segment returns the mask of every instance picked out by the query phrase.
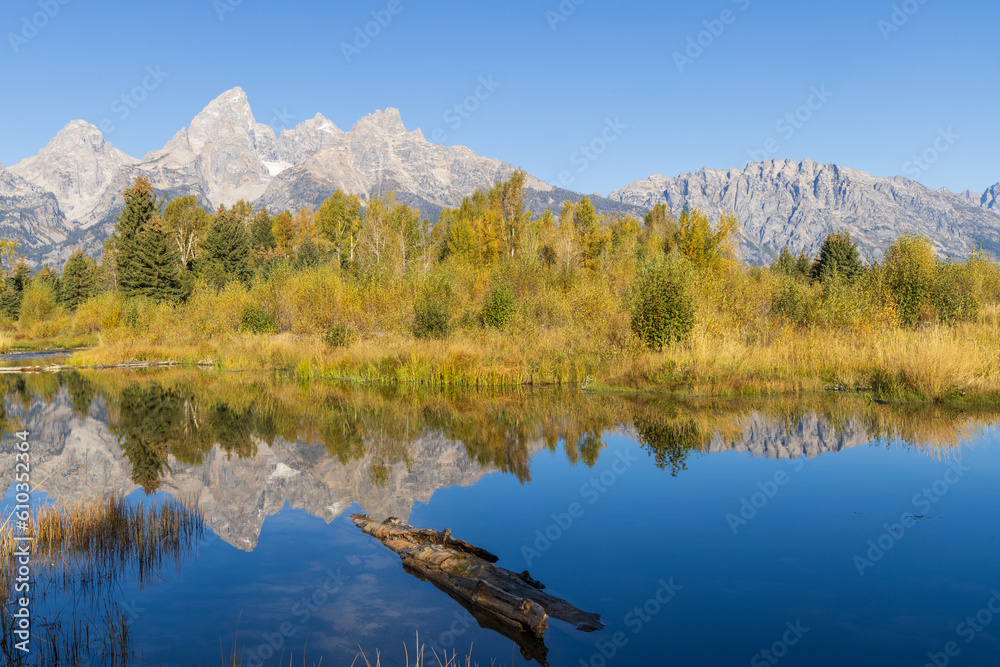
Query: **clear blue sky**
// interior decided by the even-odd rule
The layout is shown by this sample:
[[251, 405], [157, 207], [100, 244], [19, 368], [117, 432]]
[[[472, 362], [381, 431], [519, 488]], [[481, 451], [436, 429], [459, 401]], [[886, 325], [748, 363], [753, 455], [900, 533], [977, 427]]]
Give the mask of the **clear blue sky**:
[[[260, 0], [182, 0], [166, 2], [7, 0], [0, 9], [2, 86], [0, 159], [6, 166], [35, 153], [68, 121], [79, 118], [111, 128], [106, 138], [136, 158], [160, 147], [220, 92], [237, 85], [245, 88], [258, 121], [280, 128], [321, 113], [345, 129], [374, 109], [397, 106], [408, 129], [439, 130], [444, 143], [467, 145], [480, 154], [507, 160], [550, 182], [562, 181], [576, 191], [604, 193], [655, 172], [672, 175], [702, 168], [741, 168], [753, 155], [840, 163], [882, 176], [908, 175], [932, 187], [981, 190], [1000, 180], [1000, 125], [997, 121], [1000, 65], [997, 4], [983, 0], [898, 0], [894, 25], [894, 0], [649, 2], [590, 0], [560, 0], [485, 2], [378, 0], [267, 3]], [[347, 58], [342, 50], [372, 18], [372, 11], [391, 18], [365, 48]], [[448, 111], [478, 90], [480, 76], [500, 84], [464, 118]], [[117, 99], [144, 83], [151, 88], [133, 110]], [[603, 135], [615, 139], [589, 158], [576, 151]], [[698, 39], [707, 46], [679, 66], [675, 57]], [[813, 87], [833, 94], [808, 110]], [[927, 151], [931, 164], [915, 165], [910, 159]], [[158, 83], [147, 75], [147, 67], [165, 74]], [[608, 118], [628, 127], [606, 131]], [[782, 121], [798, 111], [800, 120]]]

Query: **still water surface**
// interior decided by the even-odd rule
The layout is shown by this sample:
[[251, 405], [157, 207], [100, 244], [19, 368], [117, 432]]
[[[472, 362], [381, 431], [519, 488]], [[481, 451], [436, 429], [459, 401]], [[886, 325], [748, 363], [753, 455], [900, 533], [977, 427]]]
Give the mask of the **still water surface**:
[[[110, 604], [125, 614], [134, 651], [153, 664], [222, 664], [236, 640], [246, 664], [303, 664], [350, 665], [360, 650], [385, 665], [404, 664], [404, 643], [412, 656], [417, 634], [428, 649], [455, 651], [483, 665], [537, 662], [555, 665], [849, 665], [1000, 664], [1000, 612], [1000, 561], [1000, 451], [994, 414], [882, 406], [858, 399], [689, 402], [548, 392], [493, 396], [382, 391], [289, 383], [273, 377], [170, 372], [153, 374], [83, 373], [6, 377], [0, 479], [6, 489], [13, 483], [14, 430], [30, 432], [37, 497], [65, 504], [116, 493], [145, 504], [176, 498], [205, 522], [204, 537], [142, 587], [133, 578], [50, 596], [46, 613], [98, 618]], [[358, 530], [348, 518], [354, 512], [397, 517], [416, 526], [442, 529], [499, 555], [499, 565], [544, 581], [548, 591], [604, 618], [606, 629], [585, 634], [555, 620], [539, 645], [520, 648], [505, 636], [479, 627], [471, 615], [447, 595], [404, 571], [397, 556]]]

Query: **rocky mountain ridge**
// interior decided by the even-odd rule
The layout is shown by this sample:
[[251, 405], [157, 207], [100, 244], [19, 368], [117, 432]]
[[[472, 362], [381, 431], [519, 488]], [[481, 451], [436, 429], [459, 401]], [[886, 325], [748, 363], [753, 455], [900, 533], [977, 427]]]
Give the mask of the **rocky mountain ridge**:
[[831, 164], [819, 164], [812, 161], [770, 160], [731, 170], [706, 169], [669, 178], [657, 174], [610, 193], [609, 199], [647, 209], [665, 202], [676, 215], [686, 206], [703, 210], [716, 220], [723, 211], [734, 211], [742, 226], [741, 252], [746, 260], [764, 264], [777, 256], [786, 245], [795, 253], [803, 250], [814, 257], [827, 233], [847, 229], [858, 243], [862, 252], [876, 259], [891, 241], [903, 233], [927, 234], [942, 255], [964, 258], [979, 247], [1000, 256], [1000, 182], [983, 194], [968, 192], [958, 195], [945, 190], [935, 191], [903, 177], [879, 178], [862, 171]]
[[[477, 188], [488, 188], [516, 170], [512, 164], [480, 156], [466, 147], [429, 143], [419, 129], [408, 132], [397, 109], [381, 109], [359, 120], [346, 132], [320, 114], [276, 135], [270, 126], [256, 122], [245, 92], [237, 86], [214, 99], [161, 148], [136, 159], [111, 146], [96, 127], [82, 120], [71, 121], [37, 154], [0, 171], [0, 237], [16, 238], [31, 263], [59, 266], [76, 247], [97, 258], [123, 204], [121, 193], [139, 175], [149, 179], [159, 194], [169, 198], [192, 194], [209, 210], [244, 199], [274, 212], [316, 206], [338, 187], [363, 198], [390, 192], [434, 221], [442, 208], [456, 206]], [[742, 225], [741, 249], [746, 261], [767, 263], [785, 247], [814, 254], [827, 232], [847, 228], [872, 257], [901, 232], [928, 234], [942, 254], [963, 257], [978, 246], [1000, 255], [1000, 182], [982, 193], [935, 191], [902, 177], [879, 178], [858, 170], [809, 161], [771, 160], [728, 171], [707, 169], [670, 178], [657, 174], [614, 191], [607, 198], [592, 196], [599, 212], [618, 212], [640, 217], [656, 203], [667, 203], [676, 214], [686, 206], [701, 208], [715, 218], [724, 210], [734, 210]], [[565, 200], [579, 201], [581, 194], [554, 187], [529, 174], [526, 207], [537, 214], [547, 207], [557, 210]]]

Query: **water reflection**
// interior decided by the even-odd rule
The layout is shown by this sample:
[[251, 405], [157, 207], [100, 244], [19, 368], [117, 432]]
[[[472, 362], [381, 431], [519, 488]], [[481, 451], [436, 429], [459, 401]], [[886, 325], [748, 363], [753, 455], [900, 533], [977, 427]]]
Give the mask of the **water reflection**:
[[[728, 450], [775, 458], [813, 457], [878, 441], [931, 451], [956, 447], [994, 417], [990, 412], [961, 412], [935, 407], [893, 407], [845, 397], [755, 401], [721, 400], [666, 401], [661, 398], [544, 391], [485, 394], [429, 392], [397, 387], [370, 389], [349, 385], [312, 384], [308, 388], [272, 375], [209, 374], [179, 371], [145, 373], [80, 371], [57, 374], [7, 375], [0, 384], [5, 394], [0, 419], [4, 431], [27, 429], [38, 442], [33, 456], [41, 489], [64, 503], [140, 489], [191, 497], [210, 527], [235, 546], [252, 550], [265, 515], [276, 513], [286, 501], [330, 521], [355, 502], [371, 514], [407, 518], [414, 502], [427, 501], [437, 488], [472, 484], [490, 471], [511, 474], [523, 483], [531, 482], [531, 457], [541, 450], [562, 451], [569, 464], [595, 467], [604, 449], [604, 436], [617, 431], [639, 442], [656, 465], [674, 477], [685, 473], [690, 457]], [[0, 484], [12, 483], [14, 450], [6, 443], [0, 449]]]
[[[540, 460], [564, 459], [563, 467], [606, 469], [609, 435], [618, 433], [642, 445], [655, 486], [667, 496], [698, 473], [695, 458], [731, 451], [771, 459], [814, 458], [876, 443], [933, 455], [951, 453], [998, 416], [992, 411], [962, 412], [934, 406], [887, 406], [843, 396], [764, 400], [670, 400], [646, 395], [622, 396], [541, 390], [490, 394], [431, 392], [402, 387], [367, 388], [316, 383], [305, 386], [275, 375], [219, 374], [169, 370], [144, 373], [112, 371], [0, 376], [0, 422], [5, 434], [0, 450], [0, 482], [8, 489], [13, 481], [15, 455], [10, 432], [23, 429], [31, 433], [33, 478], [50, 499], [68, 505], [90, 499], [155, 493], [175, 498], [202, 519], [211, 532], [242, 551], [254, 552], [266, 519], [290, 505], [330, 523], [357, 503], [365, 513], [408, 520], [413, 507], [444, 488], [475, 485], [489, 473], [501, 473], [518, 491], [532, 491], [533, 472], [541, 478]], [[356, 600], [359, 618], [378, 616], [368, 591], [374, 582], [358, 578]], [[546, 646], [501, 633], [518, 642], [528, 655], [544, 663]], [[563, 513], [576, 490], [566, 499], [560, 498], [551, 506]], [[551, 507], [536, 518], [541, 529], [550, 521]], [[505, 506], [490, 514], [492, 521], [504, 521]], [[615, 508], [616, 521], [633, 506]], [[403, 613], [405, 605], [392, 600], [394, 612]], [[518, 500], [509, 490], [504, 502]]]
[[83, 501], [69, 508], [46, 502], [26, 511], [5, 511], [0, 530], [0, 589], [11, 603], [0, 608], [0, 658], [8, 665], [133, 664], [134, 650], [130, 628], [136, 608], [121, 598], [120, 592], [135, 582], [140, 592], [165, 579], [168, 564], [177, 571], [194, 552], [203, 535], [202, 519], [175, 501], [137, 503], [118, 497]]

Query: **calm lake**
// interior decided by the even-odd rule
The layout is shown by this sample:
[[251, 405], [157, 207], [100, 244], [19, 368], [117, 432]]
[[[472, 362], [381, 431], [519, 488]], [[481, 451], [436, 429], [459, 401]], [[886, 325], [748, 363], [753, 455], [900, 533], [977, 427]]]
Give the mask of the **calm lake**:
[[[235, 644], [247, 665], [307, 664], [352, 665], [362, 649], [372, 664], [399, 665], [412, 664], [418, 633], [427, 665], [438, 664], [431, 649], [484, 665], [844, 665], [1000, 665], [1000, 452], [996, 412], [955, 412], [931, 406], [891, 406], [834, 395], [792, 400], [677, 400], [544, 390], [488, 394], [305, 384], [274, 376], [167, 370], [150, 373], [104, 371], [0, 376], [4, 399], [0, 470], [6, 518], [13, 508], [17, 432], [28, 433], [34, 502], [66, 504], [118, 495], [144, 507], [177, 501], [204, 527], [143, 573], [127, 564], [117, 573], [59, 578], [36, 563], [36, 576], [49, 582], [34, 607], [34, 647], [61, 627], [90, 627], [89, 664], [113, 664], [100, 638], [109, 617], [126, 631], [134, 664], [213, 665], [228, 662]], [[348, 517], [356, 511], [443, 531], [498, 554], [500, 567], [527, 571], [551, 593], [603, 618], [606, 628], [588, 634], [554, 620], [541, 641], [520, 641], [480, 626], [468, 610], [435, 586], [403, 570], [399, 557], [356, 527]]]

